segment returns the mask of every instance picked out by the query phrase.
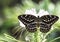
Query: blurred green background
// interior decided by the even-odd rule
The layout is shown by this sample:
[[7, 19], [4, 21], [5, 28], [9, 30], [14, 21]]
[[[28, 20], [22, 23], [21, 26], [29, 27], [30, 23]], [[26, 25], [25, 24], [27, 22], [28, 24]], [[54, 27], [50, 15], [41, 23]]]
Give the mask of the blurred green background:
[[[48, 11], [50, 14], [57, 15], [59, 18], [60, 16], [60, 0], [0, 0], [0, 42], [16, 42], [17, 40], [12, 37], [10, 37], [10, 29], [13, 28], [17, 27], [19, 25], [18, 18], [17, 18], [20, 14], [24, 13], [26, 9], [35, 8], [37, 8], [36, 9], [38, 13], [39, 9], [43, 9]], [[54, 30], [46, 37], [48, 40], [46, 42], [60, 42], [60, 19], [52, 26], [54, 26]], [[26, 41], [18, 41], [18, 42], [24, 42]], [[38, 7], [36, 7], [36, 6], [37, 6]], [[8, 40], [8, 38], [9, 38], [9, 39]], [[56, 39], [57, 40], [55, 40], [55, 39]], [[54, 41], [53, 41], [53, 40], [54, 40]]]

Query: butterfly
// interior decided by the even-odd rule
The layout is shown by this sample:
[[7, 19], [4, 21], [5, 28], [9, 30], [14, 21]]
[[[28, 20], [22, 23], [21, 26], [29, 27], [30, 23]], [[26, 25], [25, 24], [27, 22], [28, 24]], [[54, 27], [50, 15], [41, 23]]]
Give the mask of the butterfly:
[[[59, 19], [59, 17], [54, 15], [44, 15], [40, 17], [39, 16], [37, 17], [33, 15], [27, 14], [22, 14], [24, 15], [19, 15], [18, 18], [25, 26], [27, 30], [27, 31], [32, 32], [33, 32], [37, 31], [37, 27], [38, 27], [41, 32], [46, 33], [50, 30], [52, 25]], [[39, 27], [40, 27], [41, 28], [39, 28]]]

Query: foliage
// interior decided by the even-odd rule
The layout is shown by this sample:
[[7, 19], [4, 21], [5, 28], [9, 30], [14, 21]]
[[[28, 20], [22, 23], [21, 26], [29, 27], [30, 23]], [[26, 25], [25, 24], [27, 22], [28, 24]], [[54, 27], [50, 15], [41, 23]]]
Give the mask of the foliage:
[[[17, 39], [10, 35], [10, 29], [12, 28], [16, 28], [17, 27], [19, 29], [20, 28], [22, 27], [18, 27], [17, 26], [19, 26], [19, 22], [17, 21], [19, 21], [17, 17], [19, 17], [17, 16], [24, 13], [26, 9], [36, 8], [38, 10], [36, 10], [38, 13], [39, 9], [43, 9], [46, 10], [51, 14], [56, 15], [60, 17], [60, 5], [59, 1], [56, 5], [50, 2], [50, 0], [44, 0], [42, 1], [38, 4], [35, 3], [31, 0], [25, 0], [21, 3], [24, 3], [22, 5], [18, 4], [16, 6], [12, 7], [7, 7], [9, 6], [4, 7], [2, 12], [4, 13], [1, 14], [0, 12], [0, 16], [1, 15], [3, 15], [4, 16], [0, 18], [0, 42], [26, 42], [25, 38], [28, 37], [31, 37], [31, 39], [29, 38], [30, 42], [42, 42], [43, 41], [44, 42], [43, 40], [47, 40], [45, 42], [58, 42], [60, 41], [60, 18], [53, 26], [53, 30], [52, 30], [45, 34], [40, 32], [41, 31], [34, 32], [36, 33], [31, 33], [27, 32], [27, 31], [22, 34], [21, 36], [22, 38], [22, 40], [20, 40], [21, 38], [19, 39]], [[45, 37], [45, 38], [44, 39], [44, 37]]]

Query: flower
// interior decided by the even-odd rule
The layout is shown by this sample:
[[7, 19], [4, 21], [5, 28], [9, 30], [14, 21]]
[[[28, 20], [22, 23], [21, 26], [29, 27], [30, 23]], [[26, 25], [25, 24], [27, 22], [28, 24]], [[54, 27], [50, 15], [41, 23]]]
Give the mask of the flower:
[[[26, 10], [24, 14], [28, 14], [33, 15], [37, 17], [38, 15], [40, 17], [44, 15], [48, 15], [49, 13], [46, 11], [42, 9], [40, 9], [38, 13], [37, 13], [35, 8], [30, 9]], [[25, 26], [20, 20], [19, 23], [20, 21], [20, 26], [22, 27], [26, 27]]]
[[30, 36], [26, 36], [25, 39], [27, 42], [29, 42], [31, 38]]
[[19, 19], [19, 23], [21, 27], [25, 27], [25, 26]]
[[40, 9], [38, 15], [38, 16], [42, 17], [41, 16], [45, 15], [49, 15], [50, 14], [46, 11], [42, 9]]

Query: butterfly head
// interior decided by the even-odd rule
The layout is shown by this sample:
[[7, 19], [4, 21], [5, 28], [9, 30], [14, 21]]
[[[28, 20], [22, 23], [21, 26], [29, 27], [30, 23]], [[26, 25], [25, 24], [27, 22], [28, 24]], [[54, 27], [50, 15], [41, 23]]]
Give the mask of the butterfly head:
[[37, 17], [33, 15], [22, 15], [18, 16], [18, 19], [24, 24], [26, 28], [29, 32], [33, 32], [37, 31], [37, 27], [36, 29], [37, 26], [40, 27], [40, 31], [44, 33], [46, 33], [50, 30], [52, 25], [59, 19], [59, 17], [54, 15], [45, 15], [41, 17], [37, 16], [39, 17]]

